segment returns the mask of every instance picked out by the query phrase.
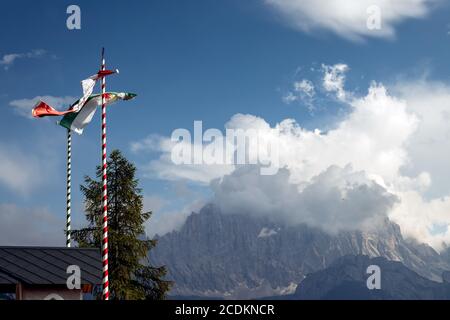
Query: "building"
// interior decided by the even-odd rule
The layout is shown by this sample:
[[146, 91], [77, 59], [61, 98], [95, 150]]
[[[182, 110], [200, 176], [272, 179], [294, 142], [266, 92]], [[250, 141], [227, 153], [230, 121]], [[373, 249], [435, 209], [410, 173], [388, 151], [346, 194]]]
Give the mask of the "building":
[[[102, 265], [100, 249], [55, 247], [0, 247], [0, 300], [80, 300], [91, 296], [96, 290], [101, 289], [102, 277]], [[77, 281], [81, 285], [76, 285]]]

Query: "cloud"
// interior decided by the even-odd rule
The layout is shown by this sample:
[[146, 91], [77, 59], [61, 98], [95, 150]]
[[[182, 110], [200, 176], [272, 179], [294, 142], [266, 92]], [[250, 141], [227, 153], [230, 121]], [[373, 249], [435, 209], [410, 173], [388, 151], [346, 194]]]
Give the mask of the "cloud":
[[20, 115], [28, 118], [32, 118], [31, 110], [40, 100], [44, 101], [54, 108], [57, 109], [66, 109], [73, 103], [78, 99], [70, 96], [61, 97], [49, 96], [37, 96], [30, 99], [18, 99], [12, 101], [8, 104], [13, 107], [16, 113]]
[[306, 79], [304, 79], [300, 81], [294, 82], [294, 90], [297, 92], [304, 94], [309, 97], [313, 97], [315, 93], [314, 86], [312, 82]]
[[23, 151], [22, 149], [0, 143], [0, 183], [8, 188], [21, 194], [27, 194], [29, 191], [38, 186], [46, 179], [46, 173], [51, 172], [50, 168], [54, 163], [53, 159], [46, 159], [46, 161], [42, 161], [42, 158], [38, 157], [32, 153]]
[[450, 152], [445, 152], [450, 149], [450, 86], [437, 82], [429, 82], [420, 80], [418, 81], [398, 83], [393, 89], [394, 93], [404, 99], [408, 111], [416, 115], [419, 121], [419, 125], [416, 131], [411, 136], [405, 148], [411, 160], [402, 168], [403, 174], [410, 176], [417, 175], [423, 172], [428, 172], [432, 182], [427, 190], [427, 194], [432, 197], [440, 197], [450, 194], [450, 170], [447, 169], [450, 162]]
[[[348, 104], [347, 113], [323, 133], [319, 128], [312, 130], [303, 128], [293, 119], [286, 119], [273, 125], [254, 115], [236, 114], [225, 124], [225, 128], [257, 129], [259, 137], [275, 141], [278, 148], [280, 172], [274, 176], [255, 176], [250, 169], [231, 165], [227, 170], [207, 165], [197, 165], [193, 167], [176, 166], [171, 161], [170, 154], [171, 146], [163, 136], [159, 145], [160, 157], [145, 168], [161, 179], [184, 180], [206, 184], [219, 178], [213, 187], [215, 199], [228, 211], [243, 211], [277, 215], [292, 223], [304, 221], [321, 227], [332, 232], [340, 228], [364, 226], [370, 217], [358, 214], [358, 209], [363, 207], [363, 202], [369, 206], [364, 210], [377, 219], [385, 215], [400, 225], [403, 235], [431, 245], [438, 250], [450, 244], [450, 172], [448, 166], [450, 156], [450, 85], [426, 80], [401, 81], [388, 86], [373, 81], [365, 94], [361, 96], [345, 91], [344, 78], [331, 76], [327, 79], [327, 88], [338, 96], [345, 97], [344, 103]], [[347, 188], [348, 182], [353, 188], [344, 203], [339, 198]], [[323, 211], [321, 221], [314, 219], [318, 208]], [[340, 214], [344, 216], [342, 226], [333, 218]], [[347, 213], [355, 214], [355, 222], [349, 217]], [[247, 151], [249, 157], [254, 151], [250, 146]], [[335, 203], [337, 211], [330, 205], [331, 201]], [[292, 216], [293, 212], [299, 215], [298, 220]], [[289, 196], [297, 200], [288, 201]]]
[[287, 103], [285, 104], [290, 104], [298, 100], [299, 98], [292, 92], [290, 91], [282, 97], [283, 102]]
[[338, 100], [345, 101], [347, 97], [347, 93], [344, 88], [346, 78], [345, 74], [349, 69], [348, 65], [344, 64], [336, 64], [331, 66], [322, 64], [323, 76], [323, 82], [322, 84], [325, 91], [335, 93]]
[[146, 233], [148, 237], [152, 238], [156, 235], [162, 236], [174, 230], [178, 230], [184, 223], [189, 215], [200, 210], [206, 203], [203, 199], [198, 199], [184, 205], [183, 207], [176, 209], [170, 207], [170, 201], [167, 200], [158, 196], [153, 195], [144, 197], [144, 210], [152, 211], [153, 213], [150, 219], [146, 223]]
[[288, 169], [281, 169], [276, 175], [264, 176], [259, 174], [259, 168], [252, 166], [246, 166], [239, 168], [231, 174], [212, 182], [212, 187], [214, 194], [213, 202], [224, 214], [247, 214], [257, 216], [263, 216], [292, 225], [303, 223], [320, 228], [331, 233], [336, 233], [340, 231], [371, 228], [376, 226], [386, 218], [389, 211], [397, 200], [395, 196], [369, 178], [364, 172], [354, 172], [350, 164], [343, 168], [332, 166], [313, 178], [299, 189], [298, 185], [292, 183], [289, 178], [290, 174]]
[[144, 211], [151, 211], [153, 212], [158, 211], [166, 205], [167, 205], [167, 201], [164, 199], [158, 196], [152, 195], [148, 195], [144, 196]]
[[21, 207], [14, 204], [6, 204], [4, 203], [0, 205], [0, 245], [5, 246], [63, 246], [65, 242], [64, 229], [64, 223], [63, 219], [58, 218], [51, 213], [47, 208], [33, 208]]
[[164, 137], [154, 134], [150, 135], [146, 138], [140, 141], [134, 142], [132, 142], [130, 146], [132, 152], [136, 153], [154, 151], [160, 151], [161, 149], [166, 150], [171, 148], [171, 144], [166, 145], [166, 140], [165, 142]]
[[[393, 89], [396, 94], [404, 99], [409, 112], [414, 113], [418, 119], [418, 128], [410, 137], [405, 146], [405, 150], [410, 160], [401, 168], [400, 173], [407, 180], [397, 188], [402, 188], [402, 202], [391, 215], [393, 219], [402, 225], [405, 232], [412, 237], [419, 239], [431, 244], [436, 248], [441, 248], [444, 242], [447, 246], [450, 242], [450, 218], [448, 214], [450, 207], [450, 172], [447, 167], [450, 160], [450, 109], [450, 86], [437, 82], [429, 82], [422, 80], [398, 83]], [[422, 182], [415, 181], [417, 185], [410, 187], [411, 182], [408, 177], [420, 176]]]
[[213, 179], [220, 177], [233, 171], [234, 166], [230, 165], [201, 165], [193, 164], [177, 165], [173, 164], [170, 154], [164, 153], [159, 159], [151, 161], [150, 163], [142, 168], [144, 172], [144, 177], [151, 178], [156, 178], [172, 181], [177, 181], [181, 180], [192, 181], [207, 185]]
[[[311, 113], [322, 109], [324, 102], [329, 103], [331, 98], [347, 104], [352, 98], [352, 93], [345, 90], [346, 74], [350, 69], [348, 65], [343, 63], [337, 63], [339, 64], [329, 65], [323, 64], [317, 69], [313, 67], [309, 71], [313, 81], [310, 80], [305, 78], [293, 81], [290, 88], [282, 97], [282, 101], [287, 104], [298, 103], [307, 107], [308, 111]], [[302, 68], [299, 68], [296, 72], [295, 78], [300, 73]], [[316, 86], [313, 82], [317, 82]]]
[[303, 102], [308, 108], [311, 112], [314, 108], [313, 101], [315, 94], [315, 89], [314, 85], [311, 81], [306, 79], [302, 79], [301, 81], [295, 81], [292, 86], [292, 91], [288, 91], [282, 98], [283, 102], [290, 104], [297, 101], [299, 102]]
[[[232, 172], [235, 166], [231, 165], [221, 164], [207, 166], [195, 164], [189, 164], [175, 165], [172, 160], [171, 155], [172, 149], [176, 143], [169, 138], [156, 135], [151, 135], [141, 141], [131, 143], [131, 152], [143, 154], [147, 152], [157, 152], [162, 153], [159, 158], [148, 163], [140, 168], [146, 178], [157, 178], [172, 181], [186, 180], [187, 181], [194, 181], [206, 185], [212, 180], [216, 178]], [[183, 141], [187, 148], [194, 149], [194, 142]]]
[[[436, 0], [415, 0], [413, 1], [383, 0], [270, 0], [265, 0], [266, 4], [278, 12], [283, 20], [292, 27], [303, 32], [310, 33], [323, 30], [334, 33], [344, 38], [354, 41], [360, 41], [368, 37], [376, 37], [389, 38], [394, 36], [396, 26], [405, 20], [425, 17], [432, 9], [437, 4], [442, 1]], [[380, 13], [381, 25], [379, 29], [371, 29], [367, 27], [367, 22], [374, 13], [373, 8]]]
[[[335, 129], [322, 133], [319, 129], [313, 130], [307, 130], [303, 128], [293, 119], [286, 119], [276, 124], [272, 127], [263, 119], [253, 115], [235, 114], [225, 125], [225, 129], [256, 129], [260, 137], [276, 141], [279, 149], [280, 168], [286, 166], [292, 173], [291, 179], [297, 182], [306, 181], [319, 174], [330, 166], [335, 165], [343, 167], [351, 163], [356, 170], [364, 170], [375, 173], [387, 181], [391, 181], [396, 177], [400, 167], [407, 163], [407, 154], [403, 147], [407, 140], [417, 127], [418, 120], [415, 115], [407, 112], [405, 102], [388, 95], [386, 88], [382, 85], [373, 83], [366, 96], [353, 100], [350, 105], [351, 110], [347, 117], [335, 125]], [[168, 138], [160, 137], [158, 143], [152, 143], [152, 150], [158, 150], [162, 153], [159, 159], [150, 162], [144, 169], [149, 173], [168, 180], [186, 179], [204, 183], [208, 183], [213, 179], [229, 174], [235, 169], [234, 165], [223, 168], [210, 165], [175, 165], [171, 160], [170, 154], [174, 143]], [[134, 150], [138, 144], [142, 149], [145, 143], [134, 144]]]
[[7, 54], [3, 55], [1, 59], [0, 60], [0, 65], [4, 67], [5, 70], [7, 70], [14, 64], [16, 60], [21, 59], [38, 58], [43, 56], [47, 53], [45, 50], [41, 49], [36, 49], [29, 52], [23, 53], [15, 53]]
[[[415, 116], [407, 113], [405, 103], [389, 96], [383, 86], [374, 83], [366, 96], [353, 101], [351, 114], [333, 130], [323, 134], [318, 130], [311, 131], [303, 129], [292, 119], [287, 119], [272, 127], [263, 119], [252, 115], [235, 114], [224, 126], [229, 129], [257, 129], [260, 136], [276, 141], [280, 151], [280, 172], [273, 176], [260, 176], [258, 167], [246, 166], [242, 167], [230, 166], [227, 171], [217, 170], [217, 167], [205, 165], [174, 165], [170, 159], [170, 153], [173, 143], [167, 139], [151, 137], [133, 145], [134, 150], [159, 150], [163, 152], [159, 159], [151, 162], [147, 169], [154, 172], [159, 178], [171, 180], [183, 179], [204, 183], [212, 182], [212, 188], [215, 194], [214, 201], [226, 212], [238, 212], [251, 214], [274, 215], [288, 223], [301, 223], [305, 222], [331, 232], [368, 226], [385, 217], [396, 202], [396, 196], [388, 192], [384, 186], [396, 178], [400, 166], [407, 161], [401, 146], [416, 128], [417, 120]], [[186, 215], [181, 215], [177, 225], [184, 220]], [[167, 230], [172, 229], [166, 222]], [[353, 172], [352, 166], [359, 171]]]

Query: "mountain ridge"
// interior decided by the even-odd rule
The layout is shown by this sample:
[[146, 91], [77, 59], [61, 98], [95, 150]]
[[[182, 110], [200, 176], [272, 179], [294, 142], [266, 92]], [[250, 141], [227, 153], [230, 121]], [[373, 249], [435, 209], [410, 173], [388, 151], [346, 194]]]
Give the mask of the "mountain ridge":
[[[371, 258], [363, 255], [358, 255], [354, 256], [349, 255], [339, 258], [327, 268], [308, 275], [297, 288], [295, 293], [289, 298], [293, 300], [406, 300], [446, 300], [450, 298], [450, 284], [435, 282], [421, 276], [404, 266], [401, 262], [395, 261], [390, 261], [382, 257]], [[380, 289], [368, 289], [366, 282], [369, 276], [367, 269], [370, 265], [375, 265], [379, 267], [380, 273]]]
[[150, 257], [156, 264], [165, 264], [168, 268], [168, 278], [176, 282], [171, 295], [188, 296], [217, 297], [229, 299], [250, 299], [294, 293], [298, 285], [309, 274], [327, 268], [337, 259], [346, 255], [366, 255], [370, 257], [382, 256], [389, 260], [402, 262], [406, 267], [431, 280], [441, 281], [443, 272], [450, 269], [450, 265], [442, 256], [429, 246], [406, 240], [402, 237], [399, 226], [389, 221], [385, 221], [383, 227], [375, 231], [349, 231], [331, 235], [319, 229], [304, 225], [288, 226], [266, 218], [237, 214], [222, 214], [215, 206], [210, 204], [202, 208], [199, 213], [192, 213], [181, 228], [158, 238], [159, 244], [151, 253]]

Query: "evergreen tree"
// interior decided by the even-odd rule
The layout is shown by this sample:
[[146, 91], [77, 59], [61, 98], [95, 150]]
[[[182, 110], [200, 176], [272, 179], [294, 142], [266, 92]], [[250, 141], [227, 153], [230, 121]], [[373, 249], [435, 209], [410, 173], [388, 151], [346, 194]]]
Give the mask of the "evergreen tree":
[[[142, 191], [138, 186], [138, 181], [135, 177], [136, 169], [118, 150], [114, 150], [107, 161], [108, 189], [108, 241], [110, 298], [115, 299], [163, 299], [173, 283], [163, 280], [166, 273], [166, 266], [152, 267], [148, 259], [148, 253], [156, 244], [156, 240], [149, 240], [145, 238], [144, 222], [150, 218], [152, 212], [143, 212], [143, 200]], [[99, 165], [96, 172], [97, 180], [85, 176], [85, 185], [80, 186], [85, 199], [85, 206], [86, 216], [89, 226], [73, 232], [74, 239], [78, 242], [80, 247], [94, 247], [101, 248], [102, 230], [102, 171]]]

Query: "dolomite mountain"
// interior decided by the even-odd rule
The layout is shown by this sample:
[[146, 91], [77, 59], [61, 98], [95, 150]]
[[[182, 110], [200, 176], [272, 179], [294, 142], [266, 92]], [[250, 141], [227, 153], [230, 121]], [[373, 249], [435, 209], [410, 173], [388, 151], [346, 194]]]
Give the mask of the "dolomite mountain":
[[[407, 268], [400, 262], [389, 261], [383, 257], [371, 258], [361, 255], [353, 256], [350, 255], [339, 258], [329, 267], [308, 275], [298, 287], [295, 294], [289, 299], [304, 300], [391, 300], [448, 300], [450, 297], [450, 284], [447, 282], [441, 283], [430, 280], [421, 276]], [[377, 265], [380, 269], [380, 286], [379, 290], [368, 290], [367, 285], [367, 268], [372, 265]]]
[[158, 245], [152, 251], [150, 257], [154, 263], [166, 265], [168, 269], [168, 278], [176, 283], [170, 294], [174, 296], [235, 299], [251, 299], [272, 296], [292, 294], [307, 275], [329, 267], [336, 259], [348, 255], [365, 255], [369, 257], [383, 257], [389, 260], [398, 261], [421, 276], [434, 281], [442, 281], [443, 272], [450, 269], [448, 254], [441, 255], [429, 246], [406, 240], [402, 237], [399, 226], [387, 220], [382, 227], [370, 232], [352, 231], [331, 235], [319, 229], [305, 225], [289, 226], [264, 218], [238, 214], [221, 214], [217, 208], [212, 205], [207, 205], [197, 213], [192, 213], [181, 228], [158, 238]]

